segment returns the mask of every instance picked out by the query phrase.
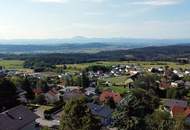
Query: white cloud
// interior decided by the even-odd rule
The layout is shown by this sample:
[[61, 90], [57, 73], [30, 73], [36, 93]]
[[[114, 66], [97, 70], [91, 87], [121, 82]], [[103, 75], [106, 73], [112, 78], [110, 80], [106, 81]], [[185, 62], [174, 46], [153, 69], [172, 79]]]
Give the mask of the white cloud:
[[35, 2], [49, 3], [65, 3], [69, 1], [70, 0], [32, 0]]
[[87, 2], [100, 3], [107, 1], [108, 0], [31, 0], [35, 2], [48, 3], [64, 3], [72, 1], [78, 2], [77, 1], [83, 2]]
[[107, 1], [105, 0], [82, 0], [80, 1], [87, 2], [92, 2], [101, 3]]
[[172, 5], [178, 4], [182, 2], [184, 0], [140, 0], [132, 2], [132, 4], [139, 5], [146, 5], [157, 6]]
[[102, 12], [85, 12], [84, 14], [88, 16], [101, 16], [105, 14]]

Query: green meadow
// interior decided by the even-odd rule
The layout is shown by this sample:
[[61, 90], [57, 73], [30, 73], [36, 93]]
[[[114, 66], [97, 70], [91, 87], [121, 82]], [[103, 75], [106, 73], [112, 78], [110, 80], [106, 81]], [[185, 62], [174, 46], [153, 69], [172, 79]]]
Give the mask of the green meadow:
[[6, 69], [23, 69], [23, 65], [24, 61], [18, 60], [0, 60], [0, 66], [4, 67]]

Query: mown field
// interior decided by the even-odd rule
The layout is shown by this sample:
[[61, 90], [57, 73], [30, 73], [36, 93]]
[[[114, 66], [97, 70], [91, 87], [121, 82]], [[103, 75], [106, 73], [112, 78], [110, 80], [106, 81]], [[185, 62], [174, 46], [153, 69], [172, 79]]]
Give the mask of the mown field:
[[31, 69], [27, 69], [23, 67], [24, 61], [20, 60], [0, 60], [0, 66], [1, 66], [6, 69], [14, 69], [24, 71], [31, 71]]
[[23, 65], [24, 61], [18, 60], [0, 60], [0, 66], [4, 67], [6, 69], [23, 69]]
[[106, 81], [107, 81], [111, 83], [112, 84], [118, 85], [122, 85], [126, 83], [124, 82], [130, 77], [126, 75], [121, 75], [123, 76], [113, 77], [104, 78], [101, 80]]

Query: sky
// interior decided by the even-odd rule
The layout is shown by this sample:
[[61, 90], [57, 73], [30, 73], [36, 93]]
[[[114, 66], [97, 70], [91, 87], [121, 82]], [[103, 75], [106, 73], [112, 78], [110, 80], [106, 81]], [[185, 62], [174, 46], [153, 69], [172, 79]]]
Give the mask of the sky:
[[102, 37], [106, 38], [115, 37], [138, 38], [165, 39], [190, 39], [190, 0], [0, 0], [0, 39], [39, 39], [62, 38], [69, 38], [77, 36], [92, 37]]

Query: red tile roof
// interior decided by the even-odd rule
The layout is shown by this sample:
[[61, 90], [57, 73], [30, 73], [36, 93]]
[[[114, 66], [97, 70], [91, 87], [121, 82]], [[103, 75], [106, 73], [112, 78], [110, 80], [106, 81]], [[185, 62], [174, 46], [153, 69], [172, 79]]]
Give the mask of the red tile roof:
[[174, 106], [172, 109], [172, 113], [174, 117], [180, 117], [178, 116], [186, 117], [190, 115], [190, 107], [183, 108], [185, 107]]
[[44, 92], [42, 90], [41, 88], [36, 88], [32, 90], [34, 91], [33, 92], [38, 95]]
[[119, 93], [110, 92], [108, 91], [103, 91], [105, 92], [101, 92], [103, 93], [101, 94], [99, 99], [100, 99], [101, 102], [106, 102], [110, 99], [108, 98], [113, 98], [114, 102], [119, 103], [121, 100], [122, 99]]
[[53, 96], [56, 96], [59, 92], [56, 90], [54, 89], [50, 89], [52, 90], [48, 91], [49, 94]]
[[161, 82], [160, 84], [160, 88], [167, 89], [167, 88], [171, 88], [171, 84], [167, 82]]

